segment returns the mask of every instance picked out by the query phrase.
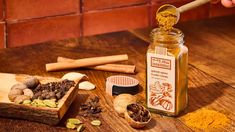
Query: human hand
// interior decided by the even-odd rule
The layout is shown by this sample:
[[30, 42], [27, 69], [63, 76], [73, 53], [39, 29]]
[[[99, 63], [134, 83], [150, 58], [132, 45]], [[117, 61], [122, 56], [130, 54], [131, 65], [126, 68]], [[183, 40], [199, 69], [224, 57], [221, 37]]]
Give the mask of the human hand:
[[222, 5], [226, 7], [234, 7], [235, 5], [235, 0], [221, 0]]

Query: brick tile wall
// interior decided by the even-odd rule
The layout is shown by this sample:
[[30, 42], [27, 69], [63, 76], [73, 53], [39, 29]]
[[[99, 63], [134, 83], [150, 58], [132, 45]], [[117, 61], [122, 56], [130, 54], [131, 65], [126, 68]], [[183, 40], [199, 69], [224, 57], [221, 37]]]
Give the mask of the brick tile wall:
[[[5, 44], [8, 47], [14, 47], [54, 40], [76, 37], [80, 37], [81, 34], [85, 36], [118, 31], [137, 28], [142, 28], [150, 26], [156, 26], [155, 13], [160, 6], [164, 4], [172, 4], [178, 7], [194, 0], [48, 0], [0, 0], [0, 48], [3, 48]], [[181, 14], [181, 21], [200, 19], [204, 19], [214, 17], [235, 14], [235, 8], [224, 8], [220, 3], [213, 5], [207, 4]], [[7, 44], [3, 43], [7, 40]]]
[[86, 35], [91, 35], [109, 32], [116, 31], [131, 29], [135, 28], [148, 27], [149, 25], [148, 14], [148, 10], [150, 6], [146, 5], [141, 5], [143, 6], [137, 6], [125, 8], [119, 8], [111, 10], [105, 10], [93, 12], [90, 12], [84, 13], [83, 19], [83, 35], [88, 36]]
[[53, 40], [57, 40], [69, 38], [73, 38], [80, 37], [80, 14], [75, 14], [77, 15], [70, 15], [54, 17], [42, 19], [35, 19], [18, 22], [9, 22], [7, 25], [8, 36], [7, 37], [7, 46], [10, 47], [16, 47], [31, 44], [43, 42]]
[[134, 5], [143, 4], [147, 3], [149, 0], [83, 0], [83, 10], [85, 11], [98, 10], [103, 9], [118, 8], [116, 7], [130, 6]]
[[235, 14], [235, 8], [226, 8], [219, 3], [217, 4], [211, 4], [210, 7], [210, 12], [209, 16], [210, 18], [214, 17], [223, 16], [234, 14]]
[[4, 18], [4, 14], [3, 10], [4, 6], [2, 5], [4, 5], [3, 0], [0, 0], [0, 20], [1, 22]]
[[75, 13], [79, 11], [79, 3], [81, 3], [77, 0], [5, 0], [6, 4], [6, 19], [9, 20], [29, 19], [42, 17], [59, 15], [66, 14]]
[[4, 22], [0, 22], [0, 49], [5, 47], [5, 23]]

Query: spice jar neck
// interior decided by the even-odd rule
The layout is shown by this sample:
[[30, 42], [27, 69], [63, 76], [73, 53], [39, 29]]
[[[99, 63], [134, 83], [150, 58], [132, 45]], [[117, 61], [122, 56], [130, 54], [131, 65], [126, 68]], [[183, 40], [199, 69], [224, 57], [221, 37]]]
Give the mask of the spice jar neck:
[[163, 30], [159, 28], [154, 28], [156, 29], [153, 29], [150, 35], [151, 39], [151, 46], [156, 47], [156, 46], [161, 47], [165, 47], [171, 49], [181, 47], [179, 46], [183, 45], [184, 41], [183, 42], [184, 35], [179, 29], [175, 28], [172, 29], [168, 31]]

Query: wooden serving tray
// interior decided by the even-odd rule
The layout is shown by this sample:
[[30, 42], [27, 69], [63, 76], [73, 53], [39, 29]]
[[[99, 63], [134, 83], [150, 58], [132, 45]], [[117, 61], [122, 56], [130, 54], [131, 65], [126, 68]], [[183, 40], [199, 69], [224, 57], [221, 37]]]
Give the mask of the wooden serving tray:
[[[0, 116], [13, 118], [26, 119], [26, 120], [39, 122], [51, 125], [55, 125], [59, 123], [59, 122], [62, 118], [77, 95], [78, 89], [79, 88], [74, 87], [70, 88], [68, 92], [65, 94], [63, 98], [58, 101], [58, 107], [56, 108], [47, 108], [30, 106], [19, 104], [12, 102], [8, 99], [8, 93], [10, 89], [13, 85], [17, 83], [22, 82], [23, 79], [29, 75], [20, 75], [4, 73], [0, 73]], [[40, 76], [36, 77], [40, 80], [40, 83], [44, 84], [50, 82], [60, 81], [61, 80], [57, 78], [47, 77], [38, 77]]]

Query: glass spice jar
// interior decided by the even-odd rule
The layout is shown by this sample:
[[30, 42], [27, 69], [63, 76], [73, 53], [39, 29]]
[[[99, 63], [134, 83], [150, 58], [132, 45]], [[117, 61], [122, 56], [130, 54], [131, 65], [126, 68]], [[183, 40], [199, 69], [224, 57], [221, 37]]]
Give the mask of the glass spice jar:
[[188, 101], [187, 91], [188, 89], [187, 73], [188, 65], [188, 48], [182, 44], [184, 44], [184, 35], [179, 29], [175, 28], [168, 31], [163, 30], [160, 28], [156, 28], [152, 30], [150, 37], [151, 37], [151, 43], [148, 48], [147, 53], [147, 86], [146, 90], [147, 92], [146, 96], [147, 102], [147, 107], [152, 111], [161, 114], [169, 116], [176, 116], [187, 107]]

